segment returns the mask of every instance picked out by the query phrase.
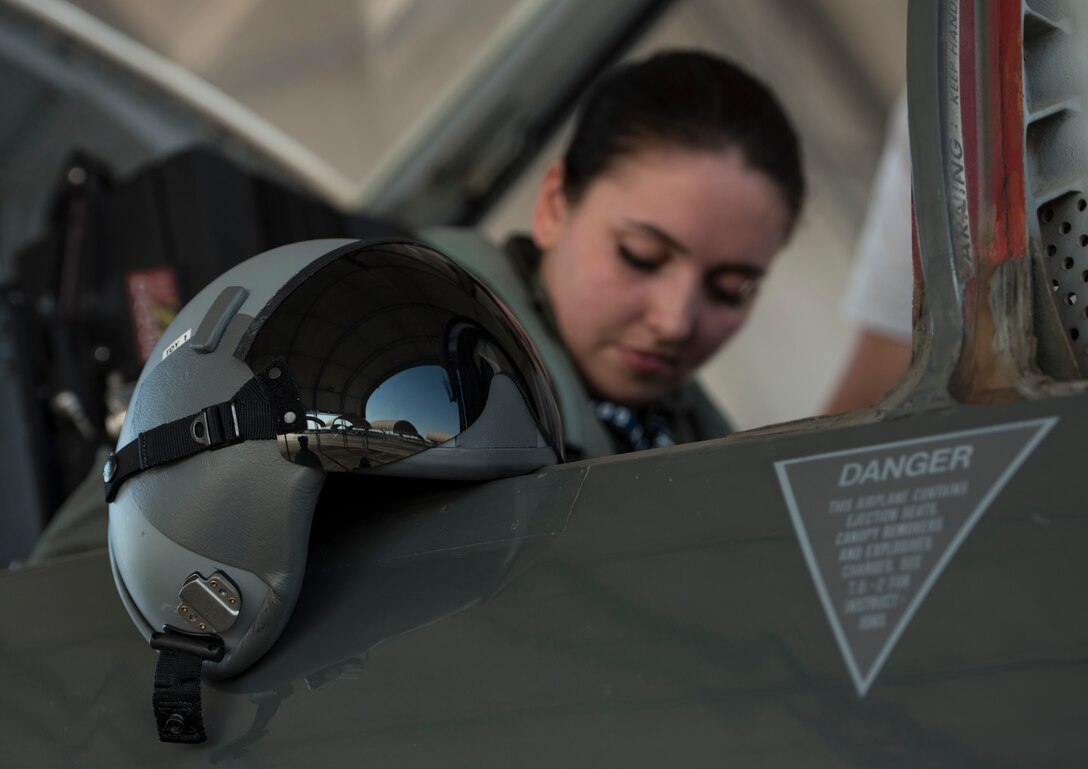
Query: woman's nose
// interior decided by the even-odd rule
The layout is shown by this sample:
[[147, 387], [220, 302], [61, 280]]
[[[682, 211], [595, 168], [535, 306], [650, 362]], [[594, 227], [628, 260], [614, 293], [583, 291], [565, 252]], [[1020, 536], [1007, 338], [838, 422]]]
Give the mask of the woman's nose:
[[682, 343], [691, 337], [695, 327], [699, 300], [698, 286], [691, 279], [676, 279], [653, 287], [648, 299], [647, 322], [659, 341], [670, 344]]

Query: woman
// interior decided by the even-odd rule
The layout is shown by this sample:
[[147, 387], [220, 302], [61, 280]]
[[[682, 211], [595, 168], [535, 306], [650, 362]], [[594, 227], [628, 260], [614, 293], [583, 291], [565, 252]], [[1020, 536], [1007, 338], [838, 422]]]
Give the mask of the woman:
[[804, 184], [797, 136], [775, 98], [763, 85], [732, 64], [705, 53], [678, 50], [619, 67], [599, 82], [587, 98], [567, 152], [549, 166], [538, 193], [532, 216], [531, 239], [515, 238], [507, 249], [538, 298], [538, 310], [546, 316], [578, 374], [595, 413], [609, 431], [610, 448], [574, 447], [583, 457], [723, 436], [729, 428], [691, 379], [698, 368], [734, 334], [748, 317], [758, 285], [794, 227], [802, 205]]

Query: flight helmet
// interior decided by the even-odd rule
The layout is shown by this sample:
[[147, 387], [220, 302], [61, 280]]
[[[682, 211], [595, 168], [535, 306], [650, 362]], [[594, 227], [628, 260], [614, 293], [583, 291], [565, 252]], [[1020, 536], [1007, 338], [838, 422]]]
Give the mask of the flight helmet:
[[[276, 248], [239, 264], [211, 283], [180, 311], [155, 348], [135, 388], [118, 444], [102, 471], [109, 508], [110, 559], [119, 593], [135, 624], [156, 649], [204, 649], [204, 670], [219, 676], [235, 675], [260, 658], [283, 631], [302, 586], [310, 527], [321, 488], [329, 473], [479, 480], [523, 473], [562, 460], [561, 428], [553, 390], [536, 352], [516, 320], [481, 282], [431, 247], [408, 240], [320, 240]], [[359, 494], [360, 513], [365, 512], [366, 494]]]

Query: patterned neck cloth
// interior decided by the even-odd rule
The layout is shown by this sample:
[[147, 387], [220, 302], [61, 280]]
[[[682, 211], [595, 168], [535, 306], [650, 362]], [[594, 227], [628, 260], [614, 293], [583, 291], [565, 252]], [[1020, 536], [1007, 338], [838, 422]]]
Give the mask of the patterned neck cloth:
[[652, 410], [646, 415], [645, 422], [630, 409], [608, 401], [590, 400], [591, 406], [597, 418], [609, 428], [612, 433], [629, 444], [631, 452], [654, 448], [660, 448], [675, 445], [675, 441], [670, 432], [667, 418], [659, 412]]

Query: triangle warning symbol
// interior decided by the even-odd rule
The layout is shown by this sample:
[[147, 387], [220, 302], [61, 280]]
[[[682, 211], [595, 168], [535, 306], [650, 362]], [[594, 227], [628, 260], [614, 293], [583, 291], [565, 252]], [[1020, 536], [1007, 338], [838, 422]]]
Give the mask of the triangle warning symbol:
[[1056, 416], [809, 456], [775, 462], [776, 472], [811, 574], [859, 696], [864, 697], [895, 645], [939, 575], [1002, 488], [1058, 420]]

